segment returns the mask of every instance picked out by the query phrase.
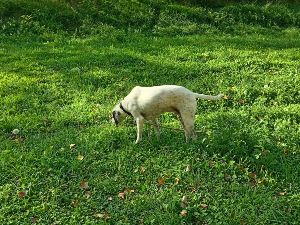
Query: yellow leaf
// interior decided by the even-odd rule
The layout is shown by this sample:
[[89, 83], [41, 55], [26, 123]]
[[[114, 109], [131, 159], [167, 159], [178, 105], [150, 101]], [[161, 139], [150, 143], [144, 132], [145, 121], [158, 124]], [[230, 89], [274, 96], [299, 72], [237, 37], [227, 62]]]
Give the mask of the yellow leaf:
[[84, 157], [83, 155], [78, 155], [77, 159], [81, 161], [85, 158]]

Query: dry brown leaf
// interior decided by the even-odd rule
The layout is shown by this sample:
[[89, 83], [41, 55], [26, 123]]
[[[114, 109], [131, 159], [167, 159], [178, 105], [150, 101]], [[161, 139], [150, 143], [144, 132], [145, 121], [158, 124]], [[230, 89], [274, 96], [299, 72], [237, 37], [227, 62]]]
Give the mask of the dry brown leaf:
[[253, 173], [249, 173], [249, 177], [250, 177], [254, 179], [256, 179], [257, 176], [255, 172], [251, 172]]
[[143, 174], [145, 171], [145, 167], [140, 167], [140, 170]]
[[76, 144], [70, 144], [70, 149], [72, 149], [76, 148]]
[[78, 200], [72, 200], [71, 205], [73, 208], [77, 208], [78, 206]]
[[180, 212], [180, 216], [184, 217], [187, 216], [188, 213], [187, 210], [183, 210]]
[[120, 192], [118, 195], [119, 198], [124, 199], [125, 197], [125, 193], [124, 192]]
[[114, 199], [112, 197], [108, 197], [108, 201], [112, 201]]
[[111, 218], [110, 215], [106, 212], [104, 213], [99, 213], [95, 214], [96, 219], [97, 218], [106, 220]]
[[105, 217], [105, 214], [103, 213], [99, 213], [95, 214], [96, 219], [97, 218], [101, 218], [101, 219]]
[[80, 182], [80, 187], [83, 189], [88, 189], [89, 188], [88, 183], [87, 181], [83, 180], [81, 181]]
[[38, 220], [37, 216], [36, 218], [34, 215], [31, 219], [32, 224], [36, 224]]
[[19, 198], [24, 198], [26, 196], [26, 192], [24, 191], [22, 191], [18, 193]]
[[224, 176], [224, 180], [226, 181], [230, 181], [231, 180], [231, 176], [229, 174], [225, 173]]
[[199, 205], [201, 206], [200, 207], [203, 209], [207, 209], [208, 207], [208, 205], [203, 203]]
[[263, 149], [261, 153], [262, 156], [267, 156], [268, 155], [270, 151], [268, 150]]
[[191, 166], [190, 165], [186, 165], [188, 166], [186, 167], [185, 172], [190, 172], [191, 170]]
[[188, 203], [187, 197], [185, 196], [183, 196], [181, 200], [181, 203], [180, 204], [182, 208], [186, 208]]
[[238, 102], [240, 104], [245, 104], [246, 101], [243, 99], [239, 99]]
[[87, 192], [86, 191], [84, 195], [87, 199], [91, 197], [91, 193], [92, 192], [88, 191]]
[[160, 186], [164, 185], [165, 184], [165, 180], [163, 178], [159, 178], [157, 181]]
[[180, 180], [177, 176], [175, 179], [175, 184], [178, 185]]
[[245, 219], [241, 219], [240, 222], [240, 224], [245, 225], [243, 224], [247, 224], [247, 221]]

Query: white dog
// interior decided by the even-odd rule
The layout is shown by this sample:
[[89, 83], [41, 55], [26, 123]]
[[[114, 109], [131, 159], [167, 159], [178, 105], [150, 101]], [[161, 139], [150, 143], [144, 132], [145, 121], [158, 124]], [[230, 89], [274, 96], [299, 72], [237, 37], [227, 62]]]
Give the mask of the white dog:
[[131, 91], [121, 102], [114, 107], [112, 114], [112, 122], [118, 125], [127, 115], [134, 117], [137, 125], [137, 138], [135, 143], [140, 142], [142, 138], [143, 126], [145, 120], [152, 121], [158, 136], [160, 132], [158, 119], [159, 115], [165, 112], [172, 112], [178, 115], [179, 117], [185, 133], [186, 141], [190, 138], [195, 138], [194, 126], [196, 109], [196, 98], [211, 100], [219, 100], [224, 96], [221, 94], [213, 96], [195, 93], [181, 86], [171, 85], [164, 85], [162, 86], [144, 87], [136, 86]]

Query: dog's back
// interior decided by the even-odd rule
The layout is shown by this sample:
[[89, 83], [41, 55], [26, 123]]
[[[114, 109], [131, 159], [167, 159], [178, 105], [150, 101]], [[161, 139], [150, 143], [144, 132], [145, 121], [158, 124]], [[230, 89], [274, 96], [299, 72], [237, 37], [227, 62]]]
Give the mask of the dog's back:
[[164, 112], [173, 112], [180, 108], [185, 107], [183, 105], [196, 104], [196, 98], [193, 92], [181, 86], [171, 85], [163, 85], [161, 86], [145, 87], [137, 86], [127, 95], [125, 99], [130, 99], [130, 101], [134, 101], [140, 110], [146, 115], [150, 116], [149, 114], [153, 114], [152, 116], [154, 116]]

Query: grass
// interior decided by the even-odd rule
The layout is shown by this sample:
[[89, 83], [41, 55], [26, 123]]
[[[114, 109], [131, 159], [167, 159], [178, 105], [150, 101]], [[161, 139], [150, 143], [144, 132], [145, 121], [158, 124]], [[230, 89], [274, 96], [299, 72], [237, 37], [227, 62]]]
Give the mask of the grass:
[[[294, 30], [288, 30], [277, 35], [228, 35], [224, 34], [160, 37], [131, 34], [116, 31], [99, 36], [90, 36], [83, 38], [57, 36], [47, 39], [20, 37], [2, 37], [1, 46], [0, 97], [0, 142], [0, 219], [3, 224], [140, 224], [297, 224], [300, 215], [299, 148], [299, 123], [300, 119], [299, 90], [299, 54], [300, 42]], [[142, 144], [134, 145], [136, 130], [130, 118], [118, 129], [111, 124], [109, 118], [112, 107], [136, 85], [157, 85], [161, 84], [177, 84], [202, 93], [216, 94], [222, 92], [228, 96], [227, 100], [217, 102], [199, 101], [196, 125], [199, 137], [195, 142], [185, 144], [183, 132], [172, 128], [180, 128], [179, 123], [171, 114], [162, 115], [163, 130], [161, 139], [157, 140], [151, 127], [147, 126]], [[187, 196], [188, 203], [182, 207], [181, 198]], [[13, 129], [19, 129], [19, 134], [12, 134]], [[181, 216], [182, 210], [187, 210], [187, 215]]]
[[[186, 5], [164, 1], [131, 1], [126, 4], [122, 1], [117, 1], [113, 4], [108, 1], [40, 1], [6, 0], [0, 3], [0, 131], [0, 224], [255, 224], [298, 224], [300, 216], [300, 143], [299, 139], [300, 105], [300, 75], [299, 6], [271, 4], [225, 4], [226, 1], [204, 1], [199, 5], [194, 1], [185, 1]], [[196, 119], [197, 141], [186, 143], [178, 121], [171, 113], [160, 117], [163, 127], [161, 137], [158, 141], [151, 126], [146, 126], [144, 139], [141, 144], [135, 146], [136, 129], [133, 121], [129, 117], [119, 128], [110, 124], [111, 108], [136, 85], [153, 86], [151, 85], [172, 84], [182, 85], [196, 92], [211, 94], [225, 93], [228, 99], [221, 101], [199, 101]]]

